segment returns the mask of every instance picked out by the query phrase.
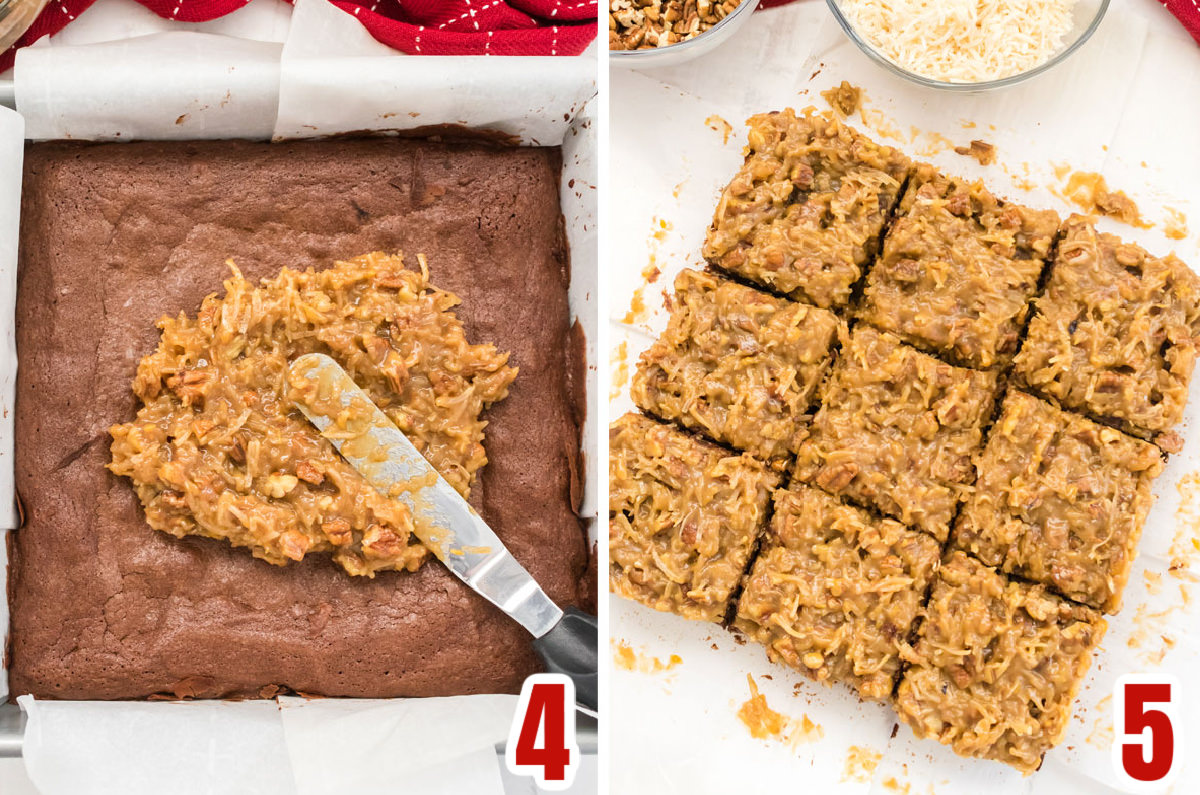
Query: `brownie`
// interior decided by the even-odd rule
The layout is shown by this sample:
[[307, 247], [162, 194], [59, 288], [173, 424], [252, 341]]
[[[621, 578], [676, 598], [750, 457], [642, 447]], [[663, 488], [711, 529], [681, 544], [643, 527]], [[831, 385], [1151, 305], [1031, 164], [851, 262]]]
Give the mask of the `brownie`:
[[1001, 415], [993, 427], [980, 460], [976, 485], [956, 524], [954, 543], [989, 565], [1041, 583], [1074, 600], [1111, 613], [1116, 613], [1152, 499], [1151, 483], [1163, 469], [1162, 455], [1156, 446], [1015, 391], [1006, 396]]
[[765, 525], [770, 492], [779, 482], [778, 474], [748, 454], [737, 454], [645, 416], [631, 413], [618, 418], [610, 427], [609, 516], [610, 588], [614, 593], [656, 609], [698, 620], [723, 621], [731, 596], [748, 567], [751, 553]]
[[822, 391], [821, 406], [797, 457], [795, 472], [799, 479], [882, 512], [945, 541], [959, 498], [974, 478], [972, 456], [982, 447], [984, 423], [990, 418], [997, 385], [996, 373], [953, 366], [900, 342], [895, 336], [859, 325], [840, 354]]
[[229, 257], [252, 280], [277, 275], [283, 266], [320, 268], [372, 250], [427, 255], [432, 283], [463, 299], [455, 310], [472, 342], [493, 342], [520, 370], [508, 397], [485, 413], [488, 462], [471, 492], [471, 502], [555, 601], [574, 604], [586, 560], [585, 535], [574, 507], [580, 469], [579, 414], [568, 381], [580, 364], [570, 356], [567, 255], [559, 201], [559, 150], [395, 139], [344, 139], [273, 144], [238, 142], [31, 145], [26, 152], [17, 305], [16, 481], [26, 520], [15, 536], [11, 580], [10, 686], [13, 695], [79, 699], [137, 698], [160, 694], [197, 697], [268, 696], [283, 689], [330, 696], [385, 697], [511, 692], [540, 667], [526, 632], [436, 563], [370, 578], [350, 577], [323, 555], [280, 568], [212, 539], [170, 537], [147, 527], [130, 481], [108, 473], [110, 426], [135, 416], [134, 368], [159, 342], [155, 323], [163, 314], [191, 313], [227, 278]]
[[832, 359], [832, 348], [841, 325], [836, 317], [828, 311], [762, 293], [749, 287], [694, 270], [684, 270], [677, 278], [669, 327], [652, 347], [642, 354], [631, 391], [634, 402], [646, 411], [763, 458], [779, 458], [795, 451], [804, 437], [815, 395]]
[[915, 652], [898, 688], [896, 706], [899, 715], [919, 737], [929, 737], [951, 746], [957, 754], [1001, 761], [1029, 774], [1039, 767], [1045, 752], [1061, 740], [1069, 722], [1072, 702], [1107, 626], [1098, 612], [1052, 595], [1042, 586], [1013, 581], [957, 550], [944, 559], [925, 609]]
[[1173, 255], [1158, 258], [1116, 236], [1098, 232], [1090, 219], [1076, 215], [1067, 219], [1045, 294], [1036, 301], [1037, 311], [1029, 326], [1028, 337], [1015, 361], [1017, 375], [1032, 389], [1060, 402], [1063, 406], [1103, 420], [1119, 422], [1125, 429], [1148, 439], [1168, 431], [1182, 419], [1200, 335], [1200, 278]]
[[714, 265], [781, 293], [828, 308], [846, 305], [853, 286], [876, 253], [887, 216], [898, 199], [910, 167], [908, 158], [894, 148], [876, 143], [828, 114], [820, 115], [809, 110], [799, 117], [790, 109], [749, 118], [748, 146], [744, 165], [724, 190], [705, 241], [703, 256]]
[[909, 529], [891, 519], [877, 518], [813, 487], [798, 484], [776, 491], [770, 531], [739, 599], [735, 626], [749, 637], [765, 645], [769, 658], [789, 665], [821, 682], [840, 681], [855, 688], [863, 698], [884, 699], [891, 696], [912, 625], [917, 617], [940, 558], [940, 546], [930, 535]]
[[956, 363], [981, 369], [1008, 362], [1016, 351], [1018, 340], [1058, 227], [1059, 218], [1053, 211], [1033, 210], [998, 199], [979, 182], [973, 183], [940, 174], [929, 165], [918, 165], [902, 199], [898, 216], [889, 229], [880, 259], [870, 268], [861, 317], [872, 325], [895, 333], [914, 345], [946, 356]]

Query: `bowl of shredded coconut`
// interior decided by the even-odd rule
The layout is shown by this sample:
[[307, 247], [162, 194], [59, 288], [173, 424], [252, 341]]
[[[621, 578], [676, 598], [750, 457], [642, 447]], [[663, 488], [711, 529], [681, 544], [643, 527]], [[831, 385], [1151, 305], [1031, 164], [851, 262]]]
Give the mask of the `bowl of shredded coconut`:
[[1012, 85], [1052, 68], [1082, 46], [1096, 30], [1109, 5], [1109, 0], [826, 0], [843, 30], [868, 56], [906, 78], [925, 86], [955, 90], [981, 90]]

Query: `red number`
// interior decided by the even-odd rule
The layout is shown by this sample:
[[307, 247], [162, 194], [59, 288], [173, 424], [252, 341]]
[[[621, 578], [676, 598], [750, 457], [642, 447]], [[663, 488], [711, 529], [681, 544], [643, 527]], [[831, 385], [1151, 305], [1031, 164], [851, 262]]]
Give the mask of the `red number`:
[[[546, 781], [561, 781], [565, 779], [565, 770], [570, 761], [570, 752], [565, 743], [564, 731], [565, 687], [561, 684], [534, 684], [531, 689], [529, 702], [523, 720], [514, 758], [517, 765], [524, 767], [541, 767]], [[542, 747], [536, 747], [539, 727], [543, 727], [542, 738]]]
[[1146, 784], [1163, 782], [1174, 772], [1175, 752], [1178, 741], [1171, 719], [1175, 709], [1170, 697], [1179, 690], [1170, 677], [1161, 675], [1130, 674], [1117, 681], [1115, 704], [1116, 714], [1116, 744], [1113, 750], [1118, 769], [1132, 783]]
[[513, 722], [506, 751], [506, 764], [513, 774], [532, 776], [542, 789], [560, 790], [570, 786], [574, 778], [578, 764], [578, 752], [575, 740], [575, 696], [573, 682], [562, 674], [537, 674], [528, 678], [523, 685], [519, 703]]

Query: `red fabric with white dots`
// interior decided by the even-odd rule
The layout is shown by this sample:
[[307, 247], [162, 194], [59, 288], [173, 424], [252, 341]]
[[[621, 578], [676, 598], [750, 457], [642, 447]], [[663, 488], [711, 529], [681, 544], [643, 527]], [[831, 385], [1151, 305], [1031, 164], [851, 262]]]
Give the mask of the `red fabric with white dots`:
[[1200, 44], [1200, 0], [1159, 0], [1175, 17], [1179, 19], [1195, 40]]
[[409, 54], [456, 55], [577, 55], [596, 37], [598, 0], [331, 0], [333, 4], [356, 16], [377, 40]]
[[[456, 55], [577, 55], [596, 37], [598, 0], [331, 0], [334, 5], [355, 16], [378, 41], [410, 54]], [[59, 31], [89, 7], [95, 0], [50, 0], [40, 16], [15, 46], [0, 56], [0, 72], [12, 67], [16, 49]], [[163, 18], [189, 22], [210, 21], [243, 7], [250, 0], [137, 0]]]

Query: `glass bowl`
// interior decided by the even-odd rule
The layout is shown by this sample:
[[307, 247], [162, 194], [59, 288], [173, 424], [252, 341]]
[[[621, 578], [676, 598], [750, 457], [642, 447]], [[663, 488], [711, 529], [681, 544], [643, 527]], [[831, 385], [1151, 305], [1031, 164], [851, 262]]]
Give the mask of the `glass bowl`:
[[955, 82], [943, 81], [917, 74], [901, 67], [891, 61], [860, 36], [841, 10], [839, 0], [827, 0], [828, 5], [838, 23], [846, 34], [866, 55], [892, 72], [914, 83], [931, 88], [953, 91], [982, 91], [1010, 86], [1024, 81], [1049, 70], [1063, 61], [1080, 48], [1094, 33], [1108, 9], [1110, 0], [1077, 0], [1072, 12], [1073, 26], [1064, 37], [1064, 45], [1045, 62], [1028, 70], [996, 80], [976, 82]]
[[754, 9], [758, 6], [759, 0], [743, 0], [724, 18], [711, 28], [690, 39], [662, 47], [636, 50], [609, 50], [610, 65], [628, 68], [645, 68], [669, 66], [685, 62], [709, 52], [728, 40], [751, 16]]
[[42, 11], [48, 0], [0, 0], [0, 52], [6, 51], [23, 35], [34, 22]]

